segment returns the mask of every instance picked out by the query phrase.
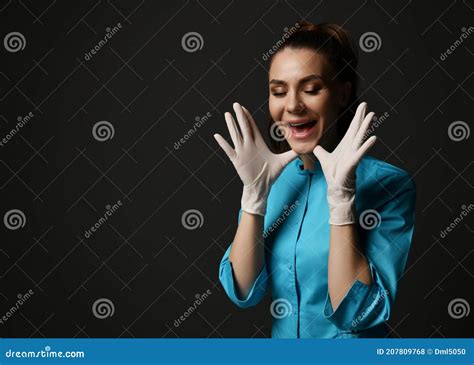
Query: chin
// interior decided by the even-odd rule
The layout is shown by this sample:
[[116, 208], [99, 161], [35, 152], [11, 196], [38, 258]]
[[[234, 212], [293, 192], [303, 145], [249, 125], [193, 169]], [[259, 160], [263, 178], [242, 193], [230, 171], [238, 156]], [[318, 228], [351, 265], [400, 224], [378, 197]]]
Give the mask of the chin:
[[317, 140], [313, 140], [311, 141], [288, 141], [289, 144], [292, 150], [297, 153], [301, 155], [302, 154], [308, 154], [313, 153], [313, 151], [316, 146], [318, 141]]

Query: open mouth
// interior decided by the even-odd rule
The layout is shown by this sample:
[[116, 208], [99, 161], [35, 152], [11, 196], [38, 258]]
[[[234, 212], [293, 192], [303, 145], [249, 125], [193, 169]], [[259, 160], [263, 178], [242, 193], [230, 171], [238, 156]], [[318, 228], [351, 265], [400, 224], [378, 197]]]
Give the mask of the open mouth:
[[313, 120], [311, 121], [296, 123], [288, 123], [289, 126], [292, 133], [290, 134], [294, 137], [299, 138], [305, 138], [309, 136], [312, 132], [314, 128], [317, 123], [317, 120]]

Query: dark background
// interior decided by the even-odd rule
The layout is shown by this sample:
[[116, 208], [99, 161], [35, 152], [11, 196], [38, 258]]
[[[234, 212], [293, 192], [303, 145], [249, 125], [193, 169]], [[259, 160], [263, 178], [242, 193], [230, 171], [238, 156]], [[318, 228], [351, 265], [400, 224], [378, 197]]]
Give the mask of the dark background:
[[[462, 213], [462, 206], [473, 203], [472, 137], [467, 136], [472, 123], [474, 34], [470, 36], [443, 61], [439, 58], [472, 23], [474, 6], [473, 1], [346, 1], [159, 1], [9, 1], [0, 4], [0, 137], [4, 137], [30, 111], [35, 116], [0, 149], [1, 238], [0, 261], [0, 310], [2, 317], [30, 288], [34, 293], [0, 328], [3, 337], [269, 337], [271, 333], [270, 296], [253, 309], [241, 310], [231, 303], [218, 282], [218, 265], [235, 232], [241, 193], [241, 181], [211, 135], [217, 132], [227, 136], [223, 115], [237, 100], [251, 110], [263, 131], [267, 120], [267, 64], [261, 56], [281, 38], [285, 29], [302, 20], [340, 23], [350, 31], [357, 45], [362, 34], [375, 31], [381, 38], [381, 49], [360, 53], [361, 99], [380, 115], [390, 115], [375, 132], [380, 137], [371, 154], [411, 172], [418, 186], [416, 228], [405, 276], [389, 323], [394, 337], [472, 337], [467, 318], [453, 319], [447, 305], [454, 299], [473, 303], [473, 214], [468, 215], [443, 239], [439, 234]], [[124, 204], [88, 239], [83, 235], [105, 212], [107, 206], [120, 200]], [[25, 226], [16, 230], [7, 229], [2, 217], [13, 208], [25, 213]], [[20, 32], [26, 39], [25, 49], [9, 53], [2, 42], [9, 32]], [[113, 124], [114, 138], [101, 142], [93, 138], [92, 127], [101, 120]], [[113, 302], [114, 314], [102, 320], [93, 315], [92, 304], [103, 297]], [[203, 38], [202, 49], [187, 53], [180, 41], [187, 32], [198, 32]], [[182, 213], [195, 208], [202, 214], [201, 227], [190, 231], [182, 225]], [[123, 27], [88, 61], [84, 57], [118, 21]], [[193, 303], [197, 294], [212, 293], [178, 328], [173, 324]], [[212, 115], [178, 150], [173, 145], [194, 125], [196, 116]], [[458, 142], [449, 137], [448, 128], [454, 121], [466, 122], [465, 137]]]

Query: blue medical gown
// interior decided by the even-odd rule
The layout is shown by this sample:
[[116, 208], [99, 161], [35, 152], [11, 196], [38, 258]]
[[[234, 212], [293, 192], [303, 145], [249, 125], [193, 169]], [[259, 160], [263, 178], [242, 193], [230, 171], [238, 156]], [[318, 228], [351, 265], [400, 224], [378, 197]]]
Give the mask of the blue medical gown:
[[269, 312], [272, 316], [272, 338], [334, 338], [357, 337], [384, 337], [387, 332], [384, 322], [389, 319], [396, 295], [398, 285], [406, 263], [414, 228], [415, 194], [415, 184], [408, 173], [390, 164], [366, 155], [360, 162], [356, 171], [356, 211], [358, 219], [359, 246], [368, 261], [372, 277], [372, 284], [368, 285], [356, 280], [334, 312], [329, 298], [327, 278], [330, 228], [327, 198], [327, 186], [319, 161], [315, 162], [315, 170], [304, 170], [302, 161], [299, 157], [286, 166], [270, 190], [264, 224], [265, 263], [245, 299], [238, 296], [230, 255], [231, 243], [220, 262], [219, 279], [227, 295], [233, 303], [242, 308], [254, 306], [260, 302], [270, 288], [272, 302]]

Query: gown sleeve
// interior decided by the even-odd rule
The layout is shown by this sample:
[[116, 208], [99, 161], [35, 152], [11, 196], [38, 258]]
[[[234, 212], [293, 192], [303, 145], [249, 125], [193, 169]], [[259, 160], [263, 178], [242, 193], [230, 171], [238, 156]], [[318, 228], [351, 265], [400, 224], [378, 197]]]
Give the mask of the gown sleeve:
[[323, 315], [340, 329], [345, 330], [358, 331], [376, 326], [388, 320], [397, 290], [397, 285], [402, 276], [407, 259], [414, 229], [416, 190], [415, 184], [409, 174], [403, 171], [394, 174], [392, 170], [390, 174], [380, 172], [376, 175], [378, 183], [382, 188], [378, 197], [382, 196], [387, 197], [379, 204], [373, 203], [374, 207], [373, 213], [379, 214], [375, 226], [359, 224], [360, 228], [359, 240], [365, 252], [372, 278], [372, 285], [367, 285], [358, 280], [354, 282], [337, 308], [333, 310], [328, 292], [326, 298]]

